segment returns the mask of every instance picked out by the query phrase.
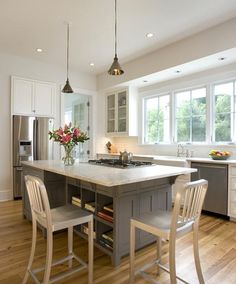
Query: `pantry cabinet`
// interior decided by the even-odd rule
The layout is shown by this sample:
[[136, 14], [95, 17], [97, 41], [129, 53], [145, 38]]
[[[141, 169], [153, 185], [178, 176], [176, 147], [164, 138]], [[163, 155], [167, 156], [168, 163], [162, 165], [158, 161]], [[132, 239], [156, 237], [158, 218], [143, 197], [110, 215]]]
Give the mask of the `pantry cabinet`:
[[12, 115], [19, 115], [36, 116], [55, 117], [55, 103], [56, 85], [53, 83], [44, 82], [16, 77], [12, 77], [11, 88], [11, 95]]
[[138, 136], [137, 123], [137, 117], [138, 113], [137, 108], [137, 90], [134, 88], [127, 88], [125, 89], [117, 90], [107, 94], [106, 99], [106, 132], [107, 136]]

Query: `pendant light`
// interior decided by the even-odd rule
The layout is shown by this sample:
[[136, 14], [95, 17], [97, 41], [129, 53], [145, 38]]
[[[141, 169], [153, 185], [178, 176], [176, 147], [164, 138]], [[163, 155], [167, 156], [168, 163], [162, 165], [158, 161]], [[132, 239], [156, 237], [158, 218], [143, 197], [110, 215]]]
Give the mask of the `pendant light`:
[[109, 70], [108, 69], [108, 74], [113, 75], [121, 75], [125, 72], [121, 69], [121, 67], [118, 61], [117, 52], [117, 0], [115, 0], [115, 55], [114, 60]]
[[73, 90], [70, 85], [68, 76], [69, 70], [69, 23], [67, 23], [67, 78], [66, 83], [63, 89], [62, 90], [63, 93], [73, 93]]

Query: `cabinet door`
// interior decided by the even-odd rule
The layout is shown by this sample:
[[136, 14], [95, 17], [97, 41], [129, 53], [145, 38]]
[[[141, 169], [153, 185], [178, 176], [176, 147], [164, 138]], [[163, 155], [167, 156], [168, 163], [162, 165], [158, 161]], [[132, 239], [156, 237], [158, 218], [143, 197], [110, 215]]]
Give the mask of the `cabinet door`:
[[55, 85], [53, 84], [37, 82], [35, 83], [34, 96], [34, 103], [35, 113], [36, 115], [45, 116], [54, 117], [54, 108], [55, 102], [54, 104], [55, 92]]
[[120, 198], [119, 198], [116, 211], [117, 215], [116, 220], [117, 220], [116, 229], [118, 232], [119, 253], [124, 255], [124, 254], [128, 253], [129, 249], [129, 240], [130, 222], [130, 218], [134, 216], [137, 216], [138, 208], [137, 200], [136, 196], [125, 196]]
[[125, 91], [119, 92], [117, 94], [118, 98], [117, 99], [117, 129], [118, 133], [128, 132], [127, 131], [127, 94], [126, 89]]
[[30, 115], [34, 114], [33, 109], [34, 111], [33, 102], [33, 85], [34, 85], [33, 81], [15, 78], [13, 78], [12, 83], [12, 110], [13, 114], [26, 115]]
[[107, 96], [107, 133], [112, 133], [116, 132], [116, 98], [115, 94], [112, 94]]

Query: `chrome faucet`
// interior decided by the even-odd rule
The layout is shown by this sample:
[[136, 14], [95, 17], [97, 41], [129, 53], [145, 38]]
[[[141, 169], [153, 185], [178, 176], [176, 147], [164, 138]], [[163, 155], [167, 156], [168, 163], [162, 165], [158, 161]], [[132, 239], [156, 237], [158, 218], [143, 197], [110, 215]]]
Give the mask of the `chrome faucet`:
[[184, 146], [182, 144], [178, 144], [177, 151], [177, 157], [182, 157], [180, 156], [184, 155], [185, 150], [184, 152]]

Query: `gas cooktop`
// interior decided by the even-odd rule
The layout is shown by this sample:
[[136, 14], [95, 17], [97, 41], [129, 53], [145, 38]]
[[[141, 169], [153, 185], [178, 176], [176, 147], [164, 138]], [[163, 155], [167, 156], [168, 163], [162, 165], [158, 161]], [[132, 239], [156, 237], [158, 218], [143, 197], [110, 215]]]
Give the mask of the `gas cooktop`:
[[152, 164], [151, 162], [137, 161], [130, 161], [125, 163], [118, 159], [99, 159], [97, 160], [91, 160], [87, 161], [91, 164], [93, 164], [97, 165], [113, 167], [118, 168], [131, 168], [143, 166], [151, 166]]

